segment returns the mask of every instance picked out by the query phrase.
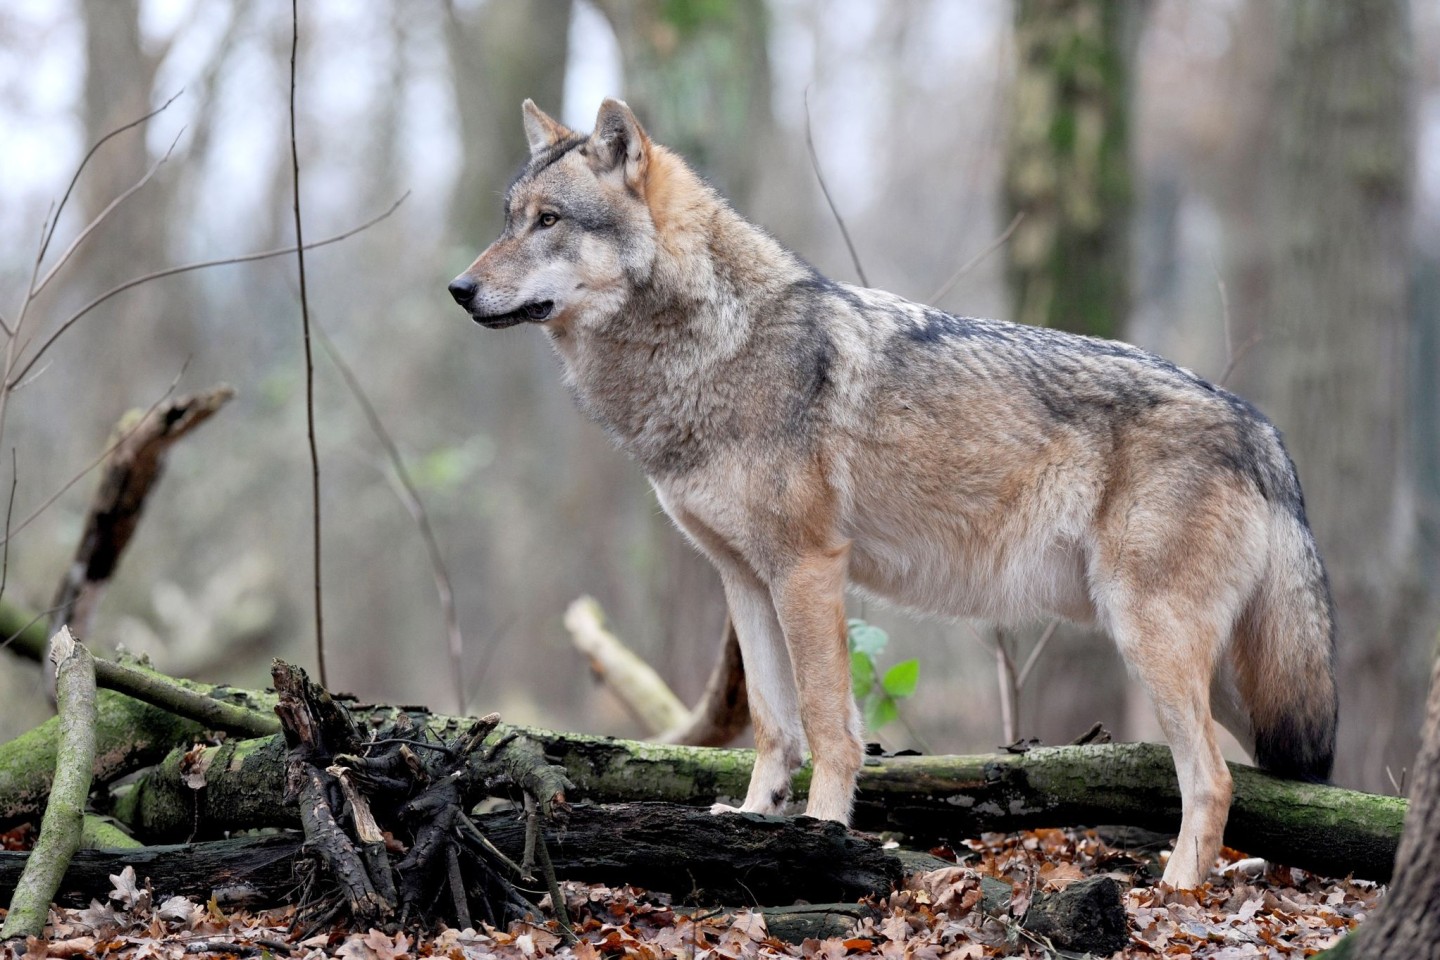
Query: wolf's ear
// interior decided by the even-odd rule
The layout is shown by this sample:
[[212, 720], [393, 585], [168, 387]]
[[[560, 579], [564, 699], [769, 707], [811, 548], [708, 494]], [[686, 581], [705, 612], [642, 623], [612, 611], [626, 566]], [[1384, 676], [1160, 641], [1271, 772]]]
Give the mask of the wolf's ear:
[[575, 135], [572, 131], [539, 109], [532, 100], [526, 99], [522, 106], [525, 129], [532, 157], [538, 154], [564, 139]]
[[638, 187], [644, 175], [649, 155], [650, 141], [629, 107], [622, 101], [608, 98], [601, 103], [588, 149], [598, 173], [617, 171], [622, 174], [628, 186]]

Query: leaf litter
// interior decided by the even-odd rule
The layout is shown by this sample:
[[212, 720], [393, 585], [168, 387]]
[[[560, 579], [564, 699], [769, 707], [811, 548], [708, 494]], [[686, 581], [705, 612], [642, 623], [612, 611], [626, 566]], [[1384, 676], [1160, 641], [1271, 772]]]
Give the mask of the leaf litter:
[[[1030, 900], [1090, 876], [1109, 875], [1128, 888], [1125, 899], [1131, 944], [1113, 957], [1236, 960], [1311, 957], [1330, 946], [1378, 906], [1385, 887], [1364, 881], [1329, 879], [1252, 859], [1226, 848], [1210, 882], [1197, 891], [1173, 891], [1153, 880], [1159, 866], [1149, 856], [1106, 843], [1094, 830], [1043, 829], [987, 836], [931, 852], [958, 861], [954, 866], [908, 877], [902, 888], [870, 904], [877, 913], [842, 936], [791, 944], [772, 936], [762, 912], [743, 910], [735, 914], [689, 907], [660, 892], [566, 881], [561, 887], [580, 942], [568, 946], [554, 922], [512, 924], [509, 929], [445, 929], [428, 937], [336, 926], [295, 939], [291, 932], [294, 908], [263, 911], [228, 910], [175, 895], [158, 901], [150, 882], [129, 868], [113, 876], [109, 901], [78, 909], [53, 908], [46, 938], [0, 948], [7, 958], [99, 957], [131, 960], [236, 957], [367, 960], [416, 960], [420, 958], [534, 960], [754, 960], [783, 957], [822, 960], [875, 956], [895, 960], [975, 960], [992, 957], [1066, 957], [1020, 926]], [[987, 895], [1008, 886], [1008, 899]]]

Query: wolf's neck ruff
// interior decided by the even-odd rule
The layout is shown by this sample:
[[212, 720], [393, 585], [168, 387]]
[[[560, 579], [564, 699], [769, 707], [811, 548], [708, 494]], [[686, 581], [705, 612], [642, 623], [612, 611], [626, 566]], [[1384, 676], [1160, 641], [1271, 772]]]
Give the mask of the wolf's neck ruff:
[[551, 336], [577, 400], [647, 472], [666, 511], [717, 566], [741, 642], [758, 758], [742, 810], [776, 812], [807, 739], [815, 761], [807, 813], [844, 822], [862, 755], [845, 650], [844, 588], [851, 581], [875, 595], [930, 614], [1011, 622], [1051, 615], [1103, 626], [1148, 689], [1176, 758], [1185, 812], [1166, 882], [1196, 887], [1212, 865], [1228, 810], [1231, 782], [1213, 733], [1216, 715], [1266, 767], [1292, 776], [1327, 777], [1334, 734], [1333, 625], [1325, 576], [1305, 516], [1294, 469], [1273, 426], [1249, 404], [1166, 361], [1128, 345], [1006, 323], [952, 316], [888, 293], [829, 281], [740, 217], [673, 154], [651, 143], [627, 107], [607, 100], [590, 137], [576, 135], [526, 102], [525, 125], [533, 159], [506, 194], [506, 230], [451, 287], [451, 294], [481, 323], [534, 320]]

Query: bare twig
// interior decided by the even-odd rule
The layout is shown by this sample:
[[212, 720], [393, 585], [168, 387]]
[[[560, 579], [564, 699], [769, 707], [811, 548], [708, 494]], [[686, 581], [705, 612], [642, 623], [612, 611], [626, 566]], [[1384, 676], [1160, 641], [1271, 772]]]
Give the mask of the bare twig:
[[110, 444], [93, 460], [58, 489], [17, 526], [6, 533], [4, 543], [8, 544], [11, 538], [22, 531], [37, 518], [76, 483], [108, 458], [113, 451], [126, 441], [175, 390], [189, 363], [188, 359], [162, 396], [156, 400], [135, 425]]
[[426, 546], [446, 630], [457, 711], [463, 714], [465, 705], [465, 681], [463, 669], [464, 642], [457, 617], [451, 580], [426, 509], [399, 450], [358, 378], [321, 325], [316, 324], [314, 330], [318, 340], [340, 373], [343, 381], [360, 406], [371, 429], [382, 446], [391, 465], [396, 482], [396, 491], [417, 526]]
[[[39, 359], [69, 329], [91, 311], [117, 295], [142, 284], [174, 275], [213, 267], [257, 261], [295, 253], [295, 245], [266, 251], [194, 262], [151, 272], [120, 283], [95, 298], [66, 319], [16, 373], [6, 378], [4, 389], [0, 391], [0, 405], [6, 394], [14, 389]], [[392, 215], [409, 195], [408, 191], [382, 213], [354, 227], [333, 236], [304, 245], [306, 250], [312, 250], [344, 240], [371, 227]]]
[[173, 444], [218, 412], [234, 395], [233, 389], [223, 384], [217, 388], [167, 401], [138, 418], [130, 412], [120, 421], [128, 436], [110, 452], [87, 514], [81, 538], [57, 590], [55, 602], [60, 609], [52, 619], [53, 624], [66, 623], [83, 636], [88, 635], [96, 611], [123, 554], [132, 539], [149, 498], [162, 475], [166, 453]]
[[184, 132], [182, 128], [164, 155], [157, 160], [137, 182], [116, 197], [88, 224], [78, 233], [71, 243], [29, 293], [30, 298], [36, 298], [59, 272], [93, 231], [99, 227], [123, 202], [146, 185], [169, 159]]
[[806, 122], [805, 129], [807, 146], [814, 171], [827, 203], [838, 225], [851, 257], [862, 286], [870, 286], [847, 228], [830, 193], [820, 168], [818, 156], [813, 140], [808, 102], [808, 86], [803, 95]]
[[30, 659], [38, 661], [43, 660], [43, 630], [40, 636], [39, 643], [33, 643], [31, 639], [31, 628], [54, 613], [55, 609], [47, 609], [35, 614], [22, 626], [4, 639], [0, 641], [0, 650], [4, 650], [17, 640], [24, 640], [14, 651]]
[[3, 560], [0, 560], [0, 598], [3, 598], [8, 576], [9, 539], [15, 496], [18, 483], [18, 460], [15, 448], [12, 446], [12, 482], [7, 505], [3, 549]]
[[1054, 619], [1048, 625], [1029, 654], [1016, 679], [1016, 689], [1017, 693], [1024, 688], [1032, 671], [1044, 650], [1057, 631], [1061, 623], [1060, 619]]
[[1002, 246], [1011, 236], [1025, 217], [1025, 211], [1017, 213], [1003, 232], [982, 250], [957, 268], [938, 290], [927, 299], [927, 303], [935, 305], [969, 272]]
[[328, 687], [323, 623], [320, 484], [320, 473], [315, 424], [314, 391], [314, 372], [310, 315], [308, 306], [302, 225], [300, 175], [296, 129], [296, 80], [298, 49], [298, 0], [292, 0], [292, 44], [290, 62], [289, 120], [292, 161], [293, 204], [305, 364], [307, 430], [311, 469], [313, 582], [316, 654], [319, 680], [322, 686]]
[[1018, 739], [1018, 686], [1016, 682], [1015, 664], [1002, 629], [996, 626], [993, 650], [996, 659], [997, 671], [997, 684], [999, 693], [1003, 740], [1007, 743], [1011, 743]]
[[52, 238], [60, 217], [79, 179], [89, 162], [103, 145], [117, 135], [144, 123], [166, 110], [184, 91], [183, 87], [157, 108], [137, 119], [118, 127], [101, 137], [90, 149], [77, 167], [61, 199], [48, 220], [48, 227], [44, 234], [39, 250], [37, 261], [43, 260]]
[[1224, 387], [1238, 364], [1251, 349], [1261, 341], [1263, 334], [1258, 331], [1250, 336], [1236, 351], [1233, 347], [1232, 320], [1227, 288], [1219, 269], [1212, 261], [1212, 268], [1215, 272], [1217, 286], [1222, 308], [1222, 319], [1226, 364], [1217, 382], [1218, 386]]

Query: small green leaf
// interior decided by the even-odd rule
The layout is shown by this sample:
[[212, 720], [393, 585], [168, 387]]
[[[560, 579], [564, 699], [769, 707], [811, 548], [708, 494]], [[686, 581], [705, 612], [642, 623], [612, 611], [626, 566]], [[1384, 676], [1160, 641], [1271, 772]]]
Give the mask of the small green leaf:
[[865, 726], [872, 732], [877, 731], [898, 718], [898, 711], [895, 701], [887, 695], [877, 693], [867, 698], [864, 710]]
[[881, 684], [886, 693], [893, 697], [898, 699], [910, 697], [914, 694], [918, 683], [920, 668], [919, 659], [910, 659], [895, 664], [886, 671], [882, 679]]
[[878, 656], [885, 648], [888, 643], [888, 636], [885, 631], [862, 620], [852, 618], [848, 623], [848, 634], [849, 646], [852, 651], [866, 654], [872, 657]]
[[855, 652], [850, 655], [850, 661], [853, 695], [859, 700], [867, 696], [875, 685], [876, 667], [872, 658], [863, 653]]

